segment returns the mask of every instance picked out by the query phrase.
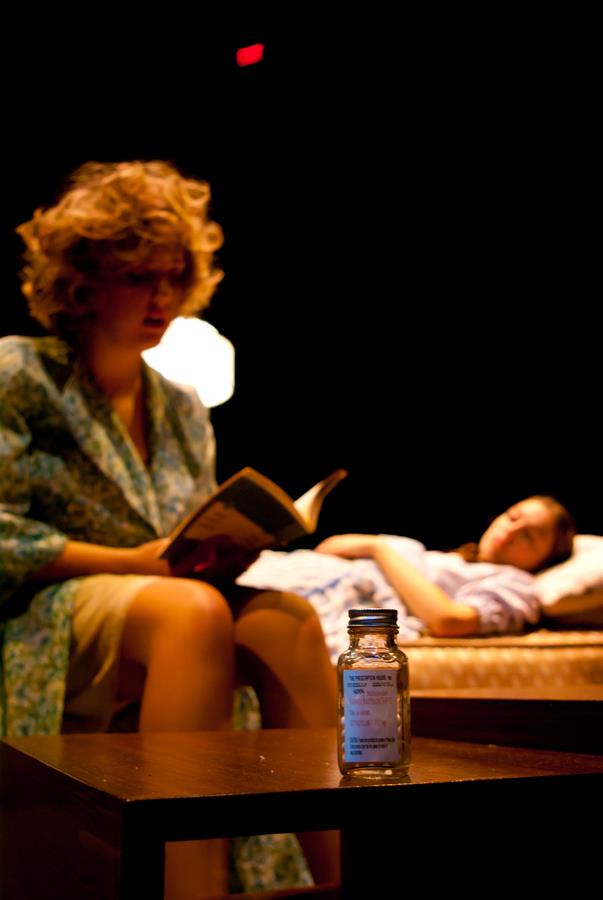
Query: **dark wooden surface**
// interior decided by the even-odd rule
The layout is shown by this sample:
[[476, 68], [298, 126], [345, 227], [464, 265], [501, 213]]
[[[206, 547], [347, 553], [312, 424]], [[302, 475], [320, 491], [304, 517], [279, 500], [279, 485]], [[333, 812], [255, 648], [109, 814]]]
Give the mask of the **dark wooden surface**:
[[[10, 763], [68, 785], [111, 809], [128, 804], [152, 805], [151, 801], [165, 801], [168, 805], [191, 799], [211, 802], [213, 798], [226, 799], [239, 811], [252, 801], [256, 805], [258, 795], [285, 797], [312, 792], [358, 790], [359, 784], [343, 780], [337, 765], [335, 732], [331, 729], [313, 730], [277, 729], [251, 732], [226, 732], [91, 734], [7, 738], [0, 743], [0, 757], [4, 766]], [[579, 774], [584, 771], [603, 773], [603, 760], [587, 755], [572, 755], [559, 752], [486, 746], [414, 737], [409, 784], [394, 786], [406, 795], [425, 785], [497, 778], [509, 779]]]
[[[161, 897], [163, 841], [243, 834], [343, 828], [349, 869], [344, 888], [353, 897], [362, 879], [374, 886], [387, 870], [361, 865], [371, 847], [394, 852], [402, 846], [424, 865], [430, 864], [425, 854], [434, 834], [459, 834], [496, 810], [489, 825], [489, 840], [500, 840], [521, 819], [524, 826], [532, 817], [546, 833], [549, 825], [601, 801], [603, 792], [603, 757], [414, 738], [409, 781], [395, 784], [346, 783], [337, 769], [335, 731], [267, 731], [243, 733], [133, 734], [74, 735], [13, 738], [0, 743], [0, 775], [4, 833], [2, 866], [7, 900], [27, 897], [64, 898]], [[472, 843], [483, 839], [481, 828]]]
[[603, 754], [603, 684], [560, 688], [450, 689], [413, 691], [411, 702], [413, 734], [426, 737], [524, 747], [542, 748], [596, 754]]

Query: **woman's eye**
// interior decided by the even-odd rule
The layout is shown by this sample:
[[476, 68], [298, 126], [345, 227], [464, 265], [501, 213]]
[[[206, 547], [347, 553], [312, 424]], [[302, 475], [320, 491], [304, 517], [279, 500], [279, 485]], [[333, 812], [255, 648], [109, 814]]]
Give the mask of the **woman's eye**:
[[140, 285], [149, 283], [151, 281], [152, 277], [151, 273], [147, 272], [128, 272], [124, 274], [124, 279], [126, 283], [134, 285]]
[[187, 267], [183, 268], [183, 269], [173, 273], [170, 276], [170, 280], [172, 284], [176, 285], [180, 285], [186, 283], [190, 278], [190, 271]]
[[126, 271], [122, 276], [122, 281], [127, 285], [144, 287], [157, 285], [166, 283], [173, 287], [179, 287], [187, 282], [189, 275], [189, 269], [184, 269], [164, 272], [143, 270], [139, 271]]

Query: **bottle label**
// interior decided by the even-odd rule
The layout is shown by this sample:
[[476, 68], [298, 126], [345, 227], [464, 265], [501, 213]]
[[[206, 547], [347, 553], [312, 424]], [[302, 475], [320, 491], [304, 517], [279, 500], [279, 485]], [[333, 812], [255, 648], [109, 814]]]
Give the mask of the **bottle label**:
[[397, 671], [381, 669], [350, 669], [343, 672], [344, 705], [344, 760], [349, 763], [358, 762], [392, 762], [396, 760], [399, 752], [397, 741]]

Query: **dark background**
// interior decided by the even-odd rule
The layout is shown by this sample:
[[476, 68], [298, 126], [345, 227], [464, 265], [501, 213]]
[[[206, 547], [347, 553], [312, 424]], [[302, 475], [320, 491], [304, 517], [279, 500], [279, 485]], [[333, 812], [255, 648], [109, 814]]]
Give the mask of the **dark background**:
[[[68, 33], [55, 19], [36, 22], [19, 67], [5, 65], [5, 187], [1, 213], [2, 332], [38, 333], [20, 298], [17, 276], [20, 248], [13, 229], [39, 205], [52, 204], [66, 174], [87, 159], [165, 158], [213, 185], [213, 216], [224, 226], [226, 241], [219, 259], [227, 275], [206, 316], [236, 345], [237, 383], [234, 398], [212, 412], [218, 440], [220, 480], [251, 464], [296, 496], [339, 465], [349, 469], [349, 477], [326, 502], [318, 537], [337, 531], [383, 531], [413, 535], [434, 547], [447, 547], [478, 536], [490, 516], [530, 493], [554, 493], [575, 512], [581, 532], [603, 532], [600, 498], [600, 279], [595, 277], [595, 129], [598, 116], [590, 41], [594, 23], [510, 12], [466, 13], [429, 10], [396, 20], [371, 12], [326, 20], [293, 5], [289, 22], [251, 10], [202, 27], [174, 10], [168, 21], [129, 20], [115, 10]], [[267, 46], [263, 64], [239, 70], [233, 61], [236, 47], [260, 40]], [[5, 37], [6, 46], [23, 38], [18, 27]]]

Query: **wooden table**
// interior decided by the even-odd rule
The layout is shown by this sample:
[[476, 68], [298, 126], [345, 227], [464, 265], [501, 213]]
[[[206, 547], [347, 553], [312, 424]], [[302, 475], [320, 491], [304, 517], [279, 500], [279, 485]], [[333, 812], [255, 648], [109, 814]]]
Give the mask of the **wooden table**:
[[[431, 889], [446, 890], [462, 885], [464, 896], [484, 897], [484, 880], [511, 891], [522, 868], [522, 889], [549, 890], [576, 876], [575, 857], [592, 843], [572, 840], [590, 807], [599, 814], [603, 797], [603, 757], [414, 738], [408, 783], [343, 783], [337, 767], [335, 732], [329, 729], [218, 733], [111, 734], [13, 738], [0, 742], [0, 788], [2, 803], [2, 897], [6, 900], [62, 900], [128, 898], [158, 900], [162, 897], [164, 842], [256, 833], [342, 829], [345, 845], [342, 897], [403, 896], [419, 876]], [[590, 878], [588, 852], [580, 858], [580, 873]], [[544, 852], [556, 867], [554, 875], [548, 871]], [[592, 850], [599, 846], [593, 829]]]

